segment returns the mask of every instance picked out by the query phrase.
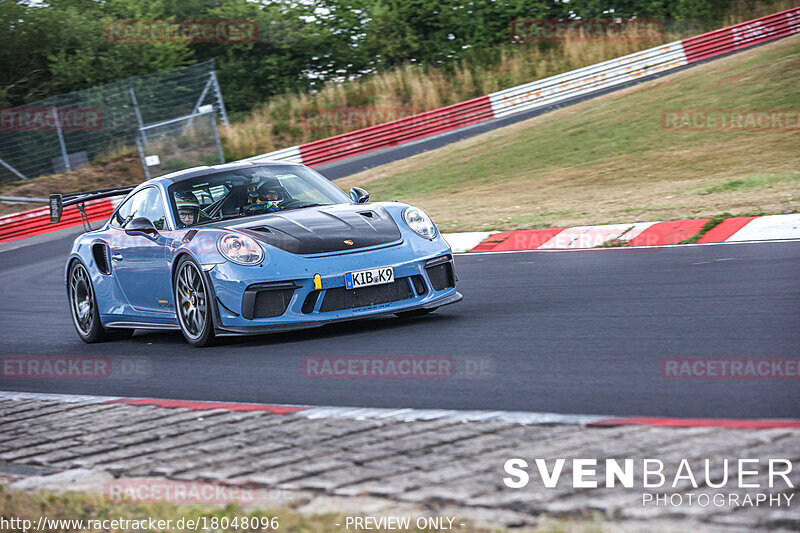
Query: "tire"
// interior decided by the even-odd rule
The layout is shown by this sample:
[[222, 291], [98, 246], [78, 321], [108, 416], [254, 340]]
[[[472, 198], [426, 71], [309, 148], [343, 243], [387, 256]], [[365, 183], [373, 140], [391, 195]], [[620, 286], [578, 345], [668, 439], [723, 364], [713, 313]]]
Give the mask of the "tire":
[[179, 261], [175, 270], [173, 288], [176, 305], [176, 311], [181, 331], [189, 344], [196, 347], [203, 347], [212, 345], [215, 341], [211, 294], [208, 283], [199, 266], [188, 256], [183, 256]]
[[395, 313], [396, 316], [400, 318], [410, 318], [424, 316], [431, 313], [439, 307], [433, 307], [435, 308], [422, 309], [418, 309], [410, 311]]
[[80, 338], [87, 343], [101, 342], [107, 339], [107, 332], [100, 321], [96, 299], [89, 273], [85, 266], [79, 261], [74, 261], [70, 268], [68, 278], [68, 296], [73, 324]]

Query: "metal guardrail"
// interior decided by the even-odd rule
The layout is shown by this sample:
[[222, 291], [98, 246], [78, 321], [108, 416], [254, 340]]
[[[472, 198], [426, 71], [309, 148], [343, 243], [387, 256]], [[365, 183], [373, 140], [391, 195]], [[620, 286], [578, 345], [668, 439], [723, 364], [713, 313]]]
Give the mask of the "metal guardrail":
[[0, 196], [0, 201], [11, 202], [23, 202], [42, 203], [46, 203], [50, 200], [43, 198], [17, 197], [13, 196]]
[[285, 160], [316, 166], [429, 137], [452, 130], [591, 94], [704, 60], [800, 32], [800, 7], [798, 7], [697, 36], [669, 43], [614, 59], [493, 93], [488, 95], [408, 117], [250, 158], [250, 160]]
[[792, 9], [773, 14], [729, 27], [685, 39], [682, 42], [688, 62], [691, 63], [779, 38], [800, 32], [800, 6]]
[[526, 84], [490, 94], [495, 117], [499, 118], [562, 101], [633, 81], [687, 64], [680, 40], [646, 50]]
[[405, 143], [488, 120], [494, 117], [488, 96], [484, 96], [395, 121], [370, 127], [301, 145], [300, 151], [305, 165], [319, 165], [386, 147]]

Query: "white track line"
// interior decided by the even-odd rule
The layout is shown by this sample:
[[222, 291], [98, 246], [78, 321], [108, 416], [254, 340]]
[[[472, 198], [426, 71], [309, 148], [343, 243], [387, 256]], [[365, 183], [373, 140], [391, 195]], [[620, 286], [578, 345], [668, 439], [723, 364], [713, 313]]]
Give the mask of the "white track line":
[[0, 399], [5, 399], [23, 401], [54, 401], [68, 403], [87, 402], [102, 403], [111, 400], [116, 400], [121, 397], [85, 395], [59, 394], [55, 393], [36, 393], [24, 392], [0, 391]]
[[449, 419], [463, 422], [484, 421], [492, 421], [523, 424], [527, 425], [544, 424], [571, 424], [584, 425], [613, 417], [609, 416], [548, 413], [513, 411], [425, 409], [350, 408], [344, 407], [312, 407], [296, 414], [312, 419], [395, 419], [405, 421], [420, 421]]

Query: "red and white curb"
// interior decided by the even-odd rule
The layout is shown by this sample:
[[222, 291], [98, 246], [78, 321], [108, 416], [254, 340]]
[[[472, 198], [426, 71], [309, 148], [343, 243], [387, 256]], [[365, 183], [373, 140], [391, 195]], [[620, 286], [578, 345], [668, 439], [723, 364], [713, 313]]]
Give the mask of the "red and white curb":
[[451, 248], [454, 253], [463, 253], [464, 254], [499, 231], [489, 231], [487, 232], [470, 232], [448, 233], [443, 233], [442, 236]]
[[0, 400], [33, 401], [72, 403], [120, 404], [135, 406], [153, 406], [163, 408], [180, 408], [199, 411], [222, 410], [245, 412], [265, 412], [278, 415], [295, 415], [310, 419], [390, 420], [411, 421], [425, 421], [446, 419], [467, 422], [487, 421], [513, 423], [524, 425], [581, 425], [590, 427], [639, 426], [684, 428], [691, 427], [713, 427], [729, 429], [800, 429], [800, 419], [734, 419], [712, 418], [640, 417], [546, 413], [517, 411], [485, 410], [418, 409], [404, 408], [371, 408], [270, 404], [208, 401], [174, 400], [169, 399], [57, 394], [0, 391]]
[[[645, 222], [530, 230], [448, 233], [441, 234], [455, 253], [536, 250], [585, 250], [599, 247], [608, 241], [619, 240], [626, 241], [620, 248], [677, 245], [682, 241], [696, 235], [710, 219], [686, 219], [688, 220]], [[787, 214], [756, 217], [734, 217], [726, 219], [707, 232], [698, 240], [697, 244], [756, 242], [776, 240], [791, 240], [800, 239], [800, 214]]]
[[[445, 233], [441, 234], [455, 253], [482, 252], [500, 252], [538, 250], [585, 250], [597, 248], [609, 241], [619, 239], [627, 242], [619, 248], [658, 246], [674, 246], [698, 233], [708, 219], [689, 219], [672, 221], [640, 222], [531, 230], [522, 230]], [[727, 218], [703, 235], [695, 244], [737, 243], [800, 239], [800, 214], [756, 216]], [[48, 208], [40, 208], [33, 211], [0, 217], [0, 243], [47, 233], [81, 224], [80, 219], [76, 214], [58, 224], [50, 225]], [[90, 221], [105, 220], [119, 201], [102, 200], [90, 214]], [[17, 230], [4, 236], [1, 225], [6, 220], [9, 228], [26, 219], [37, 221], [23, 231]]]

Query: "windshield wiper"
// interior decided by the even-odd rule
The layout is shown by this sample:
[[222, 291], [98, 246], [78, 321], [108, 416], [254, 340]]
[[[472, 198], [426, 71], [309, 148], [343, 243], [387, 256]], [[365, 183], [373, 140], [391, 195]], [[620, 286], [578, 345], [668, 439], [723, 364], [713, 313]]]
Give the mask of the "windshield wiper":
[[194, 226], [199, 225], [216, 222], [246, 216], [242, 213], [231, 214], [225, 215], [219, 218], [213, 218], [206, 220], [197, 222]]
[[[219, 218], [215, 218], [207, 220], [200, 221], [193, 225], [194, 226], [217, 222], [242, 217], [256, 216], [256, 215], [276, 213], [276, 212], [267, 212], [265, 213], [253, 213], [249, 214], [243, 213], [237, 213], [233, 214], [225, 215]], [[283, 211], [307, 208], [312, 207], [316, 207], [329, 204], [311, 203], [295, 207], [291, 207], [277, 211], [278, 212]]]
[[[316, 203], [310, 203], [308, 204], [307, 204], [295, 207], [291, 207], [283, 209], [280, 211], [299, 209], [307, 208], [312, 207], [318, 207], [324, 205], [322, 204]], [[324, 204], [325, 205], [330, 205], [328, 204]]]

